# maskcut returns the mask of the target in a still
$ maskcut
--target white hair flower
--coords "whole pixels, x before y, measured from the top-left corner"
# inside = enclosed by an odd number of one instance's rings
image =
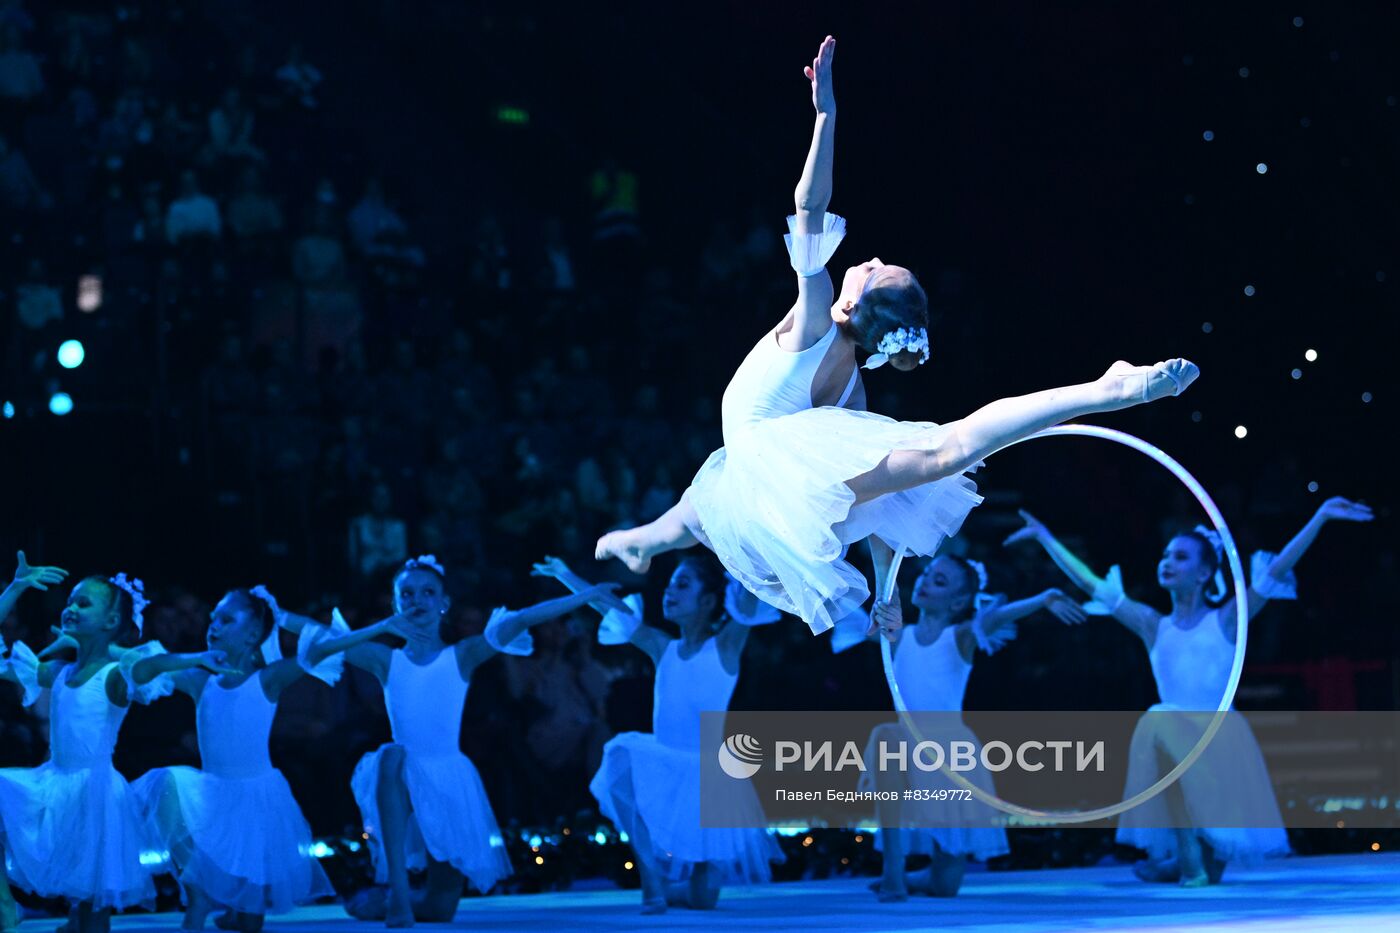
[[[884,335],[878,345],[877,351],[867,359],[862,368],[869,370],[876,369],[883,365],[895,354],[905,351],[920,354],[919,366],[928,361],[930,354],[928,336],[925,328],[900,328]]]
[[[109,579],[110,583],[128,593],[132,601],[132,611],[133,621],[139,634],[143,634],[144,610],[149,604],[149,600],[145,597],[143,581],[138,578],[130,578],[124,573],[119,573]]]

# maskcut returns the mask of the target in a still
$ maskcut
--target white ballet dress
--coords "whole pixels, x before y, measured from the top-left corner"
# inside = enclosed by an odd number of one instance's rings
[[[898,722],[875,729],[864,753],[866,762],[879,762],[879,742],[883,740],[888,748],[903,740],[911,750],[921,740],[935,741],[947,749],[954,740],[972,742],[980,752],[981,742],[956,716],[918,717],[919,712],[960,712],[972,666],[959,651],[956,626],[948,626],[927,646],[918,641],[916,626],[905,630],[894,655],[895,677],[907,709],[915,714],[914,722],[921,734],[917,736],[904,724]],[[1005,831],[999,825],[998,812],[979,800],[929,801],[901,802],[900,819],[907,854],[935,854],[935,846],[948,854],[986,859],[1010,852]],[[931,791],[964,789],[942,771],[926,771],[911,767],[903,775],[905,788]],[[985,792],[995,795],[995,784],[989,771],[980,769],[957,772]],[[879,790],[873,772],[862,775],[861,790]],[[881,832],[876,834],[876,848],[883,850]]]
[[[64,666],[50,690],[50,759],[35,769],[0,769],[0,840],[3,844],[8,878],[17,886],[44,897],[57,897],[118,910],[137,905],[154,906],[155,892],[149,862],[155,861],[158,850],[144,824],[136,794],[112,765],[112,756],[127,709],[110,703],[106,691],[107,678],[118,665],[113,661],[78,686],[67,683],[75,665]]]
[[[482,893],[513,873],[505,845],[476,767],[460,750],[459,733],[469,683],[461,675],[454,648],[448,647],[427,664],[414,664],[402,650],[392,651],[384,693],[394,742],[363,756],[350,781],[369,839],[379,883],[388,881],[381,836],[377,797],[381,768],[385,752],[396,745],[404,751],[403,776],[410,802],[406,863],[411,871],[427,867],[428,857],[455,867]]]
[[[654,680],[653,733],[628,732],[617,735],[605,745],[602,762],[589,787],[605,816],[629,836],[634,847],[649,838],[653,863],[671,880],[685,879],[697,864],[708,862],[724,884],[766,883],[771,879],[770,863],[785,860],[778,845],[763,825],[764,816],[756,794],[748,782],[734,782],[731,795],[717,804],[725,810],[724,829],[701,826],[700,779],[700,713],[726,710],[737,680],[722,664],[716,640],[712,637],[690,658],[680,657],[681,640],[672,640],[663,653]]]
[[[311,851],[312,833],[283,775],[271,765],[267,744],[277,707],[266,695],[257,672],[235,687],[226,687],[212,675],[201,690],[195,709],[201,768],[173,767],[151,770],[132,784],[152,828],[170,854],[182,888],[194,886],[218,904],[249,914],[278,913],[335,892]]]
[[[1161,701],[1139,720],[1131,742],[1124,798],[1148,788],[1188,753],[1211,720],[1211,715],[1184,717],[1167,713],[1216,710],[1224,693],[1235,650],[1220,628],[1219,610],[1213,610],[1188,630],[1164,618],[1158,626],[1150,660]],[[1248,863],[1289,852],[1289,844],[1262,753],[1250,727],[1241,715],[1229,715],[1203,754],[1178,780],[1191,824],[1221,859]],[[1116,841],[1147,851],[1154,860],[1176,856],[1175,825],[1163,793],[1121,815]],[[1236,825],[1219,826],[1222,818]]]
[[[813,408],[812,382],[839,329],[834,326],[811,348],[793,353],[778,345],[776,329],[765,334],[740,364],[721,400],[724,447],[712,453],[693,479],[688,495],[697,519],[689,523],[691,532],[715,552],[730,574],[765,603],[802,617],[816,634],[832,628],[836,622],[861,611],[870,593],[863,575],[844,559],[847,546],[872,535],[915,554],[932,555],[981,500],[972,481],[962,474],[855,505],[848,481],[872,470],[894,450],[936,450],[949,430],[931,422],[900,422],[880,415],[833,406]],[[819,273],[844,234],[845,220],[828,212],[824,233],[788,237],[789,254],[799,275]],[[847,402],[859,376],[854,372],[840,404]]]

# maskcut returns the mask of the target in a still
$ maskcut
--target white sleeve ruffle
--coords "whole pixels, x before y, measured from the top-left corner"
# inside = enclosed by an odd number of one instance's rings
[[[175,690],[175,682],[173,676],[168,673],[161,674],[145,684],[139,684],[134,680],[133,671],[137,663],[148,658],[169,654],[159,640],[142,643],[123,652],[118,663],[120,673],[127,683],[129,700],[134,703],[148,704],[158,699],[171,695]]]
[[[752,627],[775,623],[781,619],[783,613],[755,596],[751,596],[737,580],[730,578],[726,588],[725,599],[725,610],[730,619],[741,625]],[[753,611],[745,611],[743,605],[746,596],[754,601]]]
[[[619,645],[628,643],[635,632],[642,625],[643,613],[643,602],[641,594],[631,594],[623,597],[623,601],[628,607],[630,612],[625,613],[620,610],[614,609],[605,614],[599,626],[597,638],[598,643],[604,645]]]
[[[986,596],[979,594],[978,599],[981,602],[971,623],[971,630],[979,650],[989,655],[993,654],[1017,637],[1019,628],[1014,624],[1003,626],[994,631],[987,626],[991,612],[1005,604],[1007,600],[1005,596]]]
[[[1098,616],[1112,615],[1122,604],[1126,598],[1123,586],[1120,565],[1113,565],[1109,570],[1104,580],[1094,588],[1091,601],[1085,603],[1081,606],[1087,614]]]
[[[483,635],[488,644],[497,651],[509,655],[524,657],[532,654],[534,645],[532,635],[528,629],[523,631],[508,643],[502,643],[500,629],[502,625],[513,613],[503,605],[493,610],[484,630]]]
[[[21,640],[11,646],[8,656],[0,660],[0,671],[11,671],[16,678],[22,691],[22,704],[27,707],[33,705],[42,691],[39,681],[39,670],[41,663],[32,650]],[[0,639],[0,655],[4,655],[4,642]]]
[[[1266,551],[1257,551],[1252,555],[1250,573],[1251,587],[1257,594],[1267,599],[1297,599],[1297,577],[1291,569],[1283,579],[1274,578],[1268,571],[1276,555]]]
[[[819,233],[797,234],[796,229],[797,221],[796,214],[787,217],[789,232],[784,237],[792,268],[802,277],[810,277],[822,271],[846,234],[846,219],[829,211],[825,213],[823,230]]]
[[[314,666],[309,660],[309,654],[312,649],[321,643],[348,635],[351,631],[339,609],[335,607],[332,611],[330,625],[308,624],[304,626],[298,638],[297,651],[297,662],[307,674],[320,680],[329,685],[335,685],[342,676],[345,662],[343,652],[335,652]]]

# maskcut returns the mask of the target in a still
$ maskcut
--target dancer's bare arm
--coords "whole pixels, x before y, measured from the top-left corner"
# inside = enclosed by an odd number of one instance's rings
[[[603,616],[610,611],[618,611],[633,618],[637,624],[628,638],[629,642],[646,653],[658,665],[672,637],[662,631],[647,625],[642,619],[632,614],[632,610],[613,593],[609,591],[588,603]],[[571,570],[564,561],[554,557],[547,557],[542,561],[533,566],[532,575],[554,578],[563,584],[576,594],[589,591],[591,584]]]
[[[821,233],[824,227],[826,211],[831,198],[836,112],[832,75],[835,40],[828,35],[810,65],[803,68],[811,86],[813,104],[816,114],[812,138],[802,175],[794,192],[797,235]],[[794,307],[792,326],[780,329],[779,342],[788,350],[804,350],[821,339],[831,327],[830,308],[835,297],[830,275],[824,270],[815,275],[798,278],[798,300]]]
[[[499,623],[498,643],[507,645],[533,627],[559,618],[596,601],[602,602],[606,596],[616,597],[614,592],[618,585],[614,583],[605,583],[586,587],[567,596],[545,601],[523,609],[508,611]],[[459,642],[457,648],[458,669],[468,677],[481,663],[500,652],[483,636],[477,635]]]
[[[1324,502],[1304,526],[1288,543],[1269,565],[1267,576],[1281,583],[1315,541],[1323,526],[1330,521],[1371,522],[1375,516],[1368,505],[1338,497],[1333,497]],[[1226,638],[1233,643],[1236,635],[1236,596],[1224,603],[1218,615],[1219,623]],[[1270,598],[1251,585],[1248,591],[1248,615],[1252,619]]]
[[[1050,588],[1035,596],[1020,600],[994,605],[980,613],[973,621],[960,625],[956,633],[959,649],[964,658],[970,660],[978,646],[977,633],[972,626],[979,626],[984,639],[996,644],[1005,636],[1011,635],[1017,622],[1044,609],[1065,624],[1081,624],[1088,616],[1080,605],[1057,588]]]
[[[1030,539],[1041,545],[1054,562],[1079,588],[1092,595],[1103,588],[1105,580],[1093,572],[1088,565],[1053,536],[1044,524],[1022,509],[1019,514],[1027,524],[1004,541],[1005,546]],[[1112,610],[1113,617],[1142,639],[1150,649],[1162,615],[1151,607],[1124,596]]]

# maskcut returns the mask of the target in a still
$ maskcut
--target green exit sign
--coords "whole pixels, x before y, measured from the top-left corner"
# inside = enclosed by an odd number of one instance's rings
[[[530,119],[528,111],[522,108],[507,106],[498,106],[495,111],[497,121],[506,124],[523,125],[528,124]]]

